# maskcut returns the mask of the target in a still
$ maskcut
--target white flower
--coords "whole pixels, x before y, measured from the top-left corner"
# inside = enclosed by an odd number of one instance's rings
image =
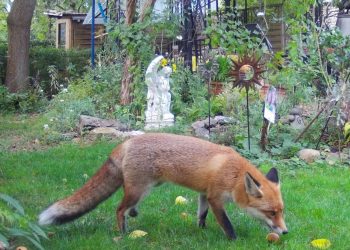
[[[62,99],[60,99],[60,102],[64,102],[64,100]]]
[[[63,93],[67,93],[68,91],[68,89],[67,88],[63,88],[62,91]]]
[[[51,117],[50,122],[53,122],[55,120],[52,118]]]
[[[45,124],[43,125],[44,129],[45,130],[49,129],[49,125],[47,124]]]

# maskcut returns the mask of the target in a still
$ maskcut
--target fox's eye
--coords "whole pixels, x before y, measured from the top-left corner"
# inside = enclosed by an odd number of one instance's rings
[[[276,214],[276,212],[275,211],[271,211],[270,214],[270,215],[274,217]]]

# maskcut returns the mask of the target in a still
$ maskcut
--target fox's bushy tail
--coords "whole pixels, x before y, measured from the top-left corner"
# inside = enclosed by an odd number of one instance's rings
[[[120,165],[120,161],[116,161],[110,158],[109,158],[92,178],[80,189],[70,196],[62,200],[56,202],[43,211],[39,216],[39,224],[43,225],[52,224],[60,224],[71,221],[81,216],[95,208],[99,204],[113,194],[123,183],[123,177]]]

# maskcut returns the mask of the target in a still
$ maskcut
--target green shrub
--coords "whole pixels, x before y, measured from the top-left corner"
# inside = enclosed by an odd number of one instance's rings
[[[208,115],[208,102],[207,98],[208,94],[207,88],[202,78],[197,74],[193,73],[188,69],[180,67],[177,71],[172,74],[171,79],[171,89],[170,89],[172,96],[172,111],[177,118],[178,119],[183,119],[190,122]]]
[[[38,82],[40,86],[44,91],[45,94],[50,97],[55,94],[59,93],[59,86],[67,86],[70,81],[78,78],[82,76],[86,70],[86,66],[88,66],[89,62],[89,50],[66,50],[49,47],[33,47],[30,51],[30,75],[34,82]],[[55,76],[53,76],[52,70],[53,68],[57,71]],[[58,86],[51,83],[54,80],[58,82]]]
[[[80,98],[76,96],[68,89],[68,93],[61,93],[54,98],[51,102],[46,115],[50,122],[49,127],[56,131],[60,132],[64,132],[73,131],[76,129],[78,120],[80,115],[89,115],[93,116],[96,112],[95,105],[90,97],[84,97]]]
[[[0,242],[3,242],[6,248],[12,249],[13,240],[22,239],[26,240],[32,243],[36,248],[40,249],[44,249],[40,242],[41,238],[48,239],[45,232],[35,223],[31,222],[31,221],[25,213],[23,208],[18,201],[11,197],[5,194],[0,193]]]
[[[47,103],[46,98],[40,92],[35,89],[27,92],[19,93],[9,93],[8,89],[4,86],[0,85],[0,113],[10,113],[14,112],[27,113],[43,111],[44,108]]]

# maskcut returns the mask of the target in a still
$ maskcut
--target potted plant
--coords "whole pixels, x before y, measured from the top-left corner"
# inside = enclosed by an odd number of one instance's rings
[[[216,57],[217,68],[218,68],[216,73],[211,83],[211,88],[212,94],[217,95],[221,93],[222,93],[223,87],[223,82],[225,82],[227,80],[231,66],[230,60],[228,57],[220,55],[221,56]]]

